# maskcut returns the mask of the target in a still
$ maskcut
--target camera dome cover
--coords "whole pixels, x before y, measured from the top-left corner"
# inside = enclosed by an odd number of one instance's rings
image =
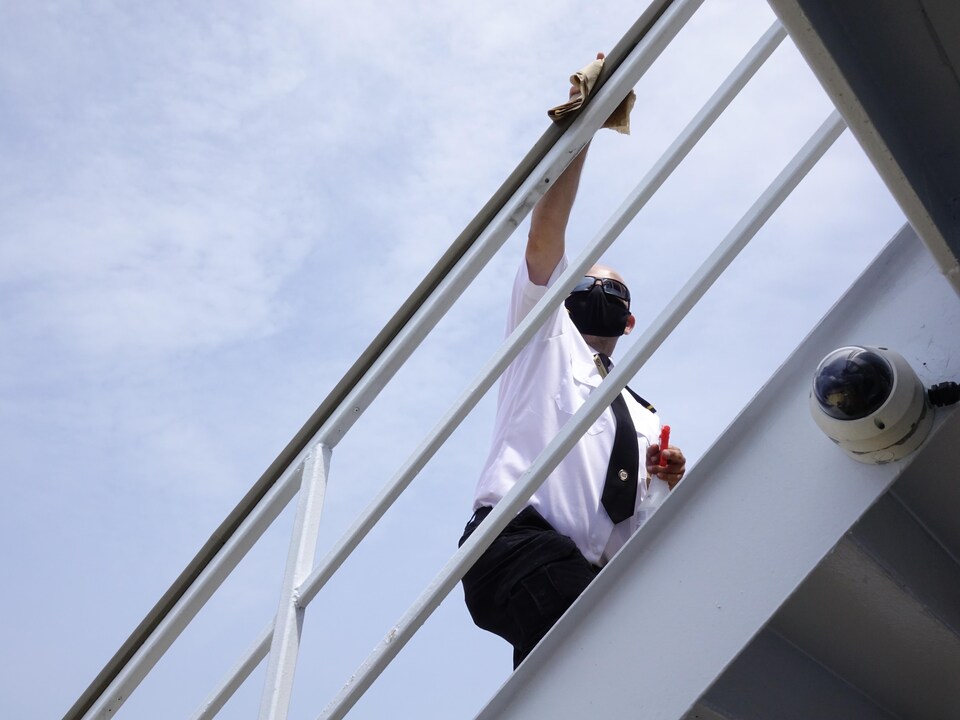
[[[814,379],[814,396],[825,414],[839,420],[856,420],[869,416],[880,408],[890,395],[893,386],[894,374],[893,368],[885,358],[877,352],[863,347],[850,346],[835,350],[824,358],[817,369]]]

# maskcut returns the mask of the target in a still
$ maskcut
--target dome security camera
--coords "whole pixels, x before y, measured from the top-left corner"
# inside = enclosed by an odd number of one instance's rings
[[[918,448],[928,434],[933,424],[934,409],[928,401],[926,391],[914,371],[902,356],[886,348],[867,346],[847,346],[833,351],[822,360],[815,373],[810,398],[810,408],[815,422],[825,434],[852,458],[863,463],[882,464],[901,459]]]

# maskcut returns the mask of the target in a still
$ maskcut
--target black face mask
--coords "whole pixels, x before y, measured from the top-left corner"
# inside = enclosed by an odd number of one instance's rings
[[[565,305],[573,322],[581,334],[602,337],[619,337],[624,333],[630,313],[622,301],[606,294],[598,284],[588,291],[573,293],[566,298]]]

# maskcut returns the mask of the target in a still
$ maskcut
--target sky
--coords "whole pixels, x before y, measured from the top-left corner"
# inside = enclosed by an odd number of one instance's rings
[[[549,124],[545,111],[566,99],[567,76],[619,40],[636,18],[630,4],[566,2],[489,3],[257,0],[164,3],[54,0],[0,4],[0,443],[5,489],[0,518],[4,571],[1,697],[5,717],[46,718],[62,716]],[[630,385],[657,406],[695,473],[697,460],[905,221],[850,133],[844,135]],[[662,308],[829,113],[831,104],[788,40],[604,258],[629,281],[641,328]],[[456,549],[492,429],[491,391],[308,609],[291,718],[315,718]],[[499,346],[510,285],[523,252],[523,224],[334,451],[318,550],[318,559],[401,465]],[[577,254],[774,18],[763,0],[709,0],[638,86],[631,136],[601,130],[592,145],[569,233],[569,253]],[[121,710],[118,717],[151,720],[188,717],[275,612],[292,517],[291,504]],[[472,626],[457,587],[348,717],[415,717],[427,720],[472,717],[510,674],[510,646]],[[263,687],[261,666],[220,715],[225,718],[251,718]]]

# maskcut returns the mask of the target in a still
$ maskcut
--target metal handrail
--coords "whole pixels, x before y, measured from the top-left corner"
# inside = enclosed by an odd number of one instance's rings
[[[479,375],[323,561],[311,571],[330,452],[543,194],[544,190],[582,148],[629,87],[634,84],[704,0],[663,0],[652,5],[630,31],[642,26],[643,32],[625,55],[622,49],[630,34],[614,50],[591,102],[571,123],[549,129],[500,190],[467,228],[210,540],[167,593],[65,717],[112,715],[303,484],[278,616],[262,632],[225,681],[193,716],[198,719],[213,717],[273,646],[261,717],[285,718],[299,641],[299,617],[316,594],[480,400],[575,283],[623,231],[787,34],[776,21],[693,119],[586,248],[503,343]],[[343,717],[583,434],[697,302],[846,127],[835,111],[760,197],[633,346],[602,385],[572,418],[465,544],[458,550],[321,715],[323,719]]]
[[[142,653],[178,605],[204,577],[222,574],[224,568],[217,568],[219,556],[233,546],[241,556],[247,550],[234,540],[243,529],[255,528],[262,533],[292,497],[294,490],[291,477],[313,438],[369,372],[377,360],[476,241],[481,233],[553,147],[572,121],[550,126],[509,177],[468,225],[311,416],[238,504],[228,515],[177,578],[66,713],[63,720],[78,720],[85,716],[122,674],[135,655]],[[674,0],[654,0],[607,56],[604,69],[595,87],[598,92],[623,60],[650,31]]]
[[[573,281],[609,247],[622,230],[638,213],[785,37],[787,32],[775,21],[640,182],[635,190],[615,215],[616,221],[608,226],[566,273],[555,285],[548,297],[543,298],[501,346],[475,379],[387,485],[381,491],[297,590],[299,606],[305,608],[419,472],[484,395],[566,291]],[[237,666],[220,684],[192,718],[199,720],[212,717],[268,652],[273,625],[271,621],[261,632],[257,640]]]
[[[545,297],[488,362],[479,376],[411,456],[389,484],[383,489],[297,591],[299,607],[305,608],[335,572],[491,386],[559,300],[574,283],[576,278],[604,252],[652,196],[787,34],[775,21],[644,178],[598,238]],[[211,717],[243,680],[237,673],[241,670],[248,674],[267,653],[273,625],[268,624],[235,671],[226,677],[193,717],[197,720]]]
[[[398,497],[491,387],[561,300],[590,266],[603,254],[645,205],[784,38],[786,32],[776,20],[640,182],[596,240],[589,244],[579,260],[570,267],[527,316],[529,323],[523,321],[505,340],[471,384],[392,479],[368,506],[338,543],[298,589],[300,606],[305,608]]]
[[[844,130],[846,126],[838,111],[833,111],[813,135],[652,323],[582,406],[562,428],[525,473],[494,507],[474,532],[354,673],[339,694],[324,710],[317,720],[340,720],[399,652],[485,550],[518,512],[547,477],[705,293]],[[593,260],[584,256],[576,265],[567,269],[562,279],[553,285],[541,303],[559,300],[563,284],[567,291]]]
[[[450,272],[398,336],[396,341],[378,358],[369,375],[361,381],[318,434],[318,442],[332,446],[343,436],[416,346],[446,313],[523,220],[546,190],[587,143],[683,27],[704,0],[679,0],[665,12],[660,21],[634,50],[568,129],[564,135],[481,234],[477,241]],[[296,608],[296,594],[284,591],[281,598],[277,624],[273,634],[260,716],[261,720],[278,720],[284,717],[292,691],[299,644],[301,608]],[[299,558],[314,554],[308,535],[315,530],[298,523],[292,535],[283,587],[289,587]],[[306,512],[302,507],[313,491],[304,481],[297,518]]]

